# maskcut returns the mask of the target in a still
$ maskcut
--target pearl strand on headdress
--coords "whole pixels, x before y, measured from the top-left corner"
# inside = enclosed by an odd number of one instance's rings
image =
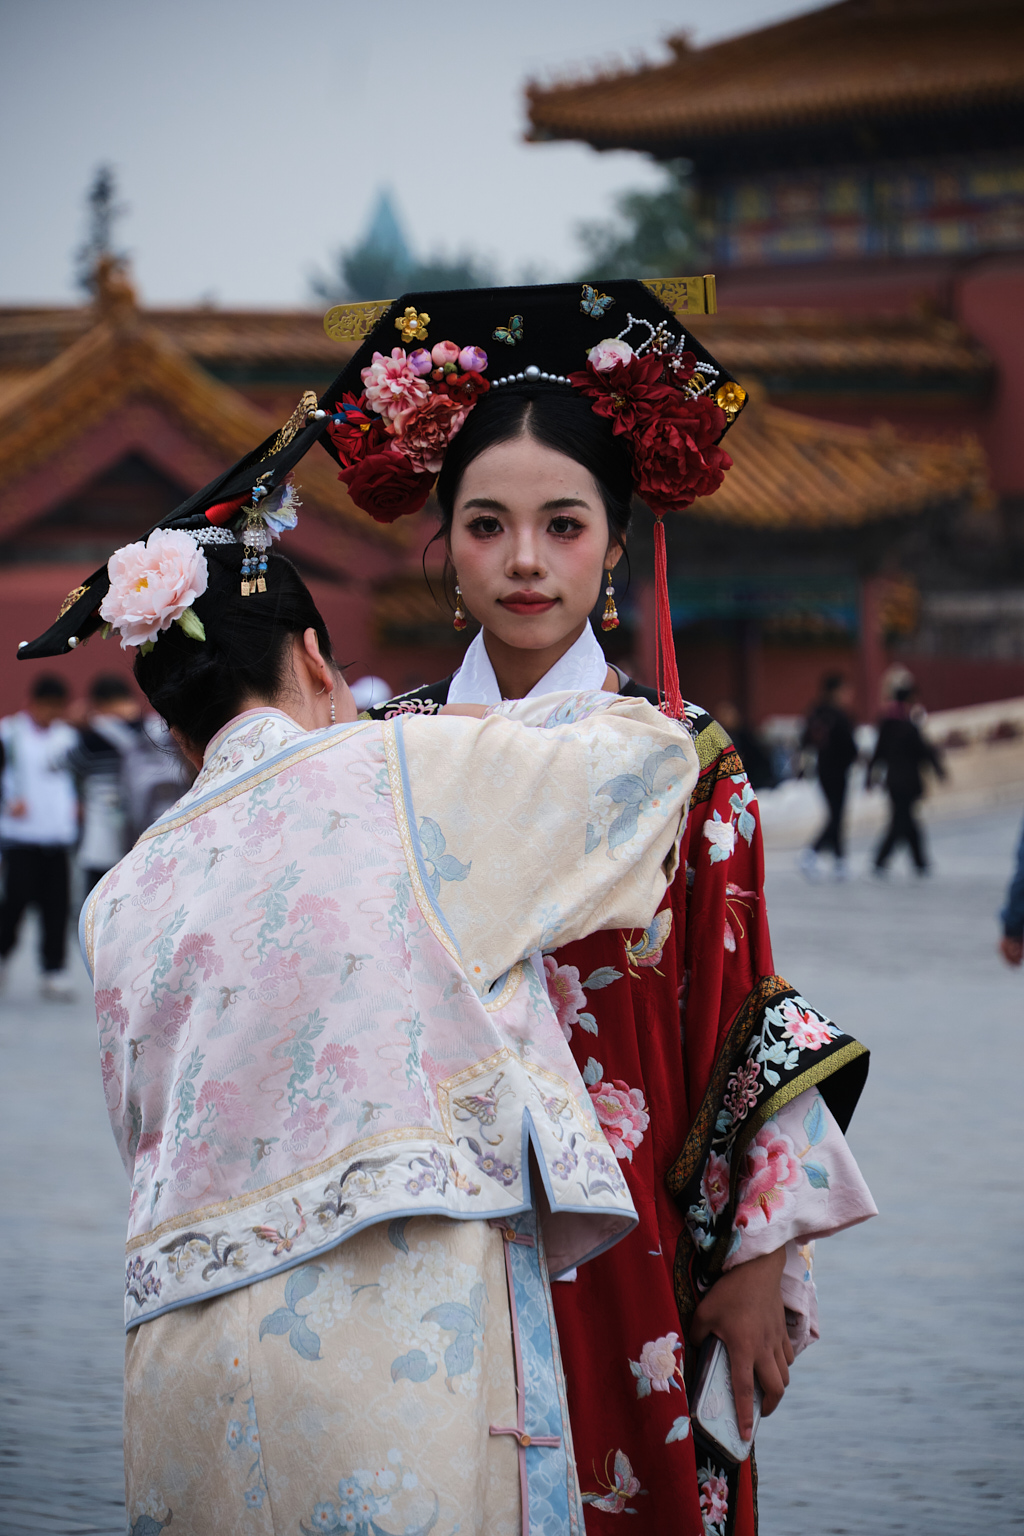
[[[552,382],[569,385],[570,381],[566,376],[553,374],[542,370],[536,365],[530,364],[523,371],[490,381],[492,388],[513,383],[534,383],[540,381]]]

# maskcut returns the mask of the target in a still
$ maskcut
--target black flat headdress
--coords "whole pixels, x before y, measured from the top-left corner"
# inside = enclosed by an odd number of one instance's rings
[[[444,340],[485,350],[489,359],[486,377],[490,384],[547,376],[560,381],[586,367],[588,351],[606,337],[622,337],[636,350],[654,343],[661,351],[691,354],[697,375],[692,382],[725,412],[725,431],[745,402],[745,392],[689,331],[689,315],[714,311],[714,278],[687,278],[675,280],[609,281],[596,288],[575,283],[406,294],[391,302],[337,306],[325,316],[325,330],[337,340],[362,343],[319,400],[308,390],[285,425],[153,526],[162,529],[200,530],[225,520],[224,503],[239,502],[229,515],[235,526],[245,522],[246,504],[258,484],[266,493],[283,484],[289,473],[317,441],[341,463],[328,432],[329,418],[345,394],[359,398],[363,388],[361,374],[378,351],[388,357],[394,347],[429,348]],[[64,655],[103,625],[98,610],[110,586],[106,566],[86,577],[65,602],[60,616],[43,635],[18,649],[20,660]],[[222,509],[212,520],[205,515],[210,508]]]

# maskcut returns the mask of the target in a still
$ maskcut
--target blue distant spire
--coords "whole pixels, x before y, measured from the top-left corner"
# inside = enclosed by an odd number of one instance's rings
[[[411,271],[416,263],[404,234],[390,190],[380,189],[374,211],[360,246],[363,250],[388,260],[394,272],[404,274]]]

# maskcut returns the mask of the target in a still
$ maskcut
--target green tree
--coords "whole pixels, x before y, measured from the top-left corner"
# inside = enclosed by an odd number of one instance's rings
[[[620,194],[614,202],[616,217],[608,221],[588,221],[577,225],[576,235],[586,252],[586,263],[578,276],[585,281],[619,278],[672,277],[682,275],[698,263],[699,245],[694,211],[690,161],[680,160],[664,163],[665,184],[654,192],[632,191]]]

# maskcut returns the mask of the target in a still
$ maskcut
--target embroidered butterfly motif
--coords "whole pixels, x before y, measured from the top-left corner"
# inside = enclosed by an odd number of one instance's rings
[[[624,1511],[628,1502],[638,1494],[644,1492],[627,1456],[620,1449],[615,1452],[613,1475],[609,1476],[608,1462],[611,1456],[611,1452],[606,1456],[603,1479],[597,1478],[606,1492],[600,1493],[586,1493],[582,1495],[583,1503],[603,1512],[618,1514]],[[627,1513],[637,1513],[634,1509]]]
[[[510,1090],[506,1088],[498,1088],[505,1074],[500,1072],[491,1085],[479,1094],[472,1094],[453,1100],[455,1118],[461,1121],[476,1121],[481,1129],[482,1139],[490,1145],[497,1145],[504,1139],[500,1134],[494,1139],[487,1136],[483,1128],[493,1126],[498,1116],[498,1106],[501,1098]]]
[[[300,1203],[296,1198],[292,1197],[292,1203],[301,1219],[294,1232],[289,1221],[284,1222],[282,1230],[266,1225],[255,1226],[251,1229],[259,1241],[273,1246],[273,1256],[277,1257],[286,1252],[290,1253],[294,1244],[306,1229],[307,1222]]]
[[[581,311],[592,318],[600,319],[608,309],[614,305],[616,299],[606,294],[599,294],[595,288],[585,283],[582,286]]]
[[[493,339],[511,346],[516,344],[523,339],[524,331],[523,319],[521,315],[513,315],[510,319],[507,327],[499,326],[493,332]]]

